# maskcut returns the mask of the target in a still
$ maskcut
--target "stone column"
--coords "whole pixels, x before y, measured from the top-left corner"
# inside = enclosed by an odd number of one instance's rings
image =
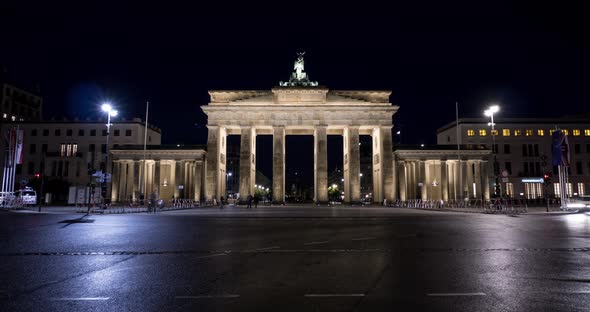
[[[408,197],[407,196],[407,170],[406,166],[405,161],[401,161],[399,164],[398,176],[400,192],[400,200],[405,201],[407,201]]]
[[[399,182],[397,177],[399,173],[399,168],[397,164],[397,159],[396,161],[395,156],[394,154],[392,158],[393,178],[392,182],[393,184],[393,199],[394,201],[398,199],[399,197],[398,188]],[[389,198],[388,201],[389,203]]]
[[[203,161],[196,161],[194,167],[195,167],[194,172],[194,200],[199,201],[200,201],[201,197],[202,185],[202,181],[204,180],[203,173]]]
[[[181,167],[182,161],[172,160],[170,162],[170,171],[171,175],[170,182],[171,187],[173,188],[171,193],[174,198],[179,198],[179,191],[178,186],[180,185],[181,181]]]
[[[327,126],[317,126],[314,131],[314,175],[315,179],[314,188],[314,199],[317,204],[324,204],[328,202],[328,171],[327,148]]]
[[[381,152],[381,158],[380,160],[382,165],[381,170],[382,176],[381,180],[382,190],[382,197],[386,199],[390,203],[394,201],[396,197],[396,188],[394,176],[395,176],[395,172],[393,156],[393,147],[392,130],[392,126],[388,126],[384,127],[380,127],[381,137],[381,144],[380,148]]]
[[[119,186],[122,182],[123,184],[123,179],[121,179],[120,170],[120,160],[116,160],[112,162],[113,166],[112,165],[111,184],[111,200],[113,201],[117,201],[118,199],[119,190]]]
[[[138,193],[141,190],[140,183],[143,183],[140,179],[140,168],[141,162],[137,161],[133,161],[133,199],[134,201],[139,200]]]
[[[355,126],[345,128],[344,133],[344,168],[345,172],[344,179],[345,202],[353,204],[360,203],[360,160],[359,137],[359,127]]]
[[[420,166],[420,176],[419,180],[422,184],[421,191],[421,199],[424,200],[428,200],[428,194],[429,178],[428,176],[430,172],[429,168],[429,164],[427,163],[428,162],[423,160],[419,162]]]
[[[126,161],[121,161],[118,163],[119,171],[120,171],[119,176],[120,176],[119,183],[119,190],[117,200],[118,202],[122,202],[126,200],[127,199],[126,194],[127,184],[128,180],[127,173],[128,162]]]
[[[125,195],[124,199],[127,200],[133,200],[134,198],[134,181],[135,173],[134,169],[135,162],[131,160],[131,161],[126,162],[127,172],[127,181],[125,191]]]
[[[224,128],[217,126],[208,126],[207,160],[206,169],[206,179],[205,196],[207,200],[215,199],[220,200],[221,195],[225,197],[225,171],[226,157],[225,152],[226,148],[225,144],[226,136],[226,132]]]
[[[475,161],[474,164],[475,164],[475,168],[474,181],[476,185],[476,197],[477,199],[481,199],[483,198],[482,189],[481,165],[481,161]]]
[[[161,185],[162,183],[160,175],[161,171],[161,162],[160,160],[156,160],[153,167],[154,173],[154,180],[153,191],[159,196],[161,193]]]
[[[445,202],[449,200],[449,189],[447,173],[447,164],[446,160],[441,160],[440,166],[441,174],[441,197]]]
[[[460,192],[458,192],[459,194],[459,199],[462,200],[465,198],[466,192],[467,179],[466,168],[466,161],[465,161],[460,160],[458,164],[458,172],[459,184],[458,182]]]
[[[239,184],[240,202],[245,204],[248,194],[254,195],[254,190],[256,170],[256,162],[255,158],[256,144],[256,136],[255,129],[251,127],[244,127],[241,129],[240,148],[240,179]]]
[[[273,130],[273,203],[284,204],[285,200],[285,127],[274,127]]]
[[[489,165],[487,161],[482,161],[482,180],[484,197],[485,201],[490,199],[490,187],[488,173],[488,167]]]
[[[373,178],[373,201],[376,203],[381,204],[384,198],[383,191],[384,184],[383,179],[384,178],[382,169],[383,165],[383,161],[382,156],[383,156],[381,128],[375,127],[372,132],[372,168],[373,172],[372,176]]]
[[[474,198],[473,191],[474,174],[474,164],[472,161],[468,161],[467,163],[466,161],[467,178],[467,182],[468,198]]]

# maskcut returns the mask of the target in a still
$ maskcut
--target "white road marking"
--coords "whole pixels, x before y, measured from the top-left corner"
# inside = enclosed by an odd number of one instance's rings
[[[234,294],[227,294],[225,295],[209,295],[189,296],[175,296],[175,299],[200,299],[219,298],[236,298],[240,297],[240,295]]]
[[[262,251],[274,249],[281,248],[278,246],[274,246],[270,247],[262,248],[251,250],[245,251],[248,252],[253,252]]]
[[[219,254],[215,254],[204,256],[202,256],[194,258],[195,260],[197,259],[201,259],[210,258],[214,257],[227,255],[227,253],[217,253]]]
[[[486,294],[484,293],[479,292],[475,292],[473,293],[428,293],[427,296],[445,297],[456,296],[486,296]]]
[[[151,265],[144,265],[142,266],[138,266],[123,268],[112,270],[112,272],[115,272],[129,270],[144,268],[153,266]]]
[[[110,297],[67,297],[63,298],[51,298],[52,301],[105,301],[110,299]]]
[[[375,237],[364,237],[360,238],[356,238],[352,239],[353,241],[368,240],[372,240],[377,238]]]
[[[364,294],[305,294],[304,297],[363,297],[366,295]]]
[[[312,242],[304,243],[304,245],[311,245],[322,244],[329,243],[329,241],[319,241],[315,242]]]

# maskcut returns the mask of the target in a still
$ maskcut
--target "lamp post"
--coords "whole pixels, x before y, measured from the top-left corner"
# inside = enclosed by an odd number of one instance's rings
[[[495,179],[494,192],[494,197],[499,197],[501,190],[500,191],[499,170],[499,166],[497,160],[496,154],[495,131],[494,114],[499,111],[499,105],[491,105],[488,109],[484,111],[484,115],[491,117],[491,122],[487,124],[491,126],[492,147],[493,163],[493,170]]]
[[[229,186],[231,186],[231,182],[232,172],[228,172],[227,174],[226,187],[226,198],[229,199],[230,190]]]
[[[118,111],[114,109],[110,103],[103,103],[101,106],[102,111],[107,112],[106,137],[106,144],[105,153],[106,151],[105,160],[105,170],[103,176],[101,189],[103,197],[103,204],[106,208],[107,185],[107,181],[109,162],[109,141],[111,122],[111,117],[117,117]]]

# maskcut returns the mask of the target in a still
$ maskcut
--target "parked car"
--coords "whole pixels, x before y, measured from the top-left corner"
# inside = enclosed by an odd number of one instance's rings
[[[573,198],[569,199],[567,206],[567,209],[570,210],[586,211],[590,211],[590,195],[582,195],[577,198]]]
[[[22,190],[17,190],[15,193],[16,198],[21,198],[22,200],[22,204],[25,205],[36,205],[37,203],[37,195],[35,191],[31,188],[27,188]]]

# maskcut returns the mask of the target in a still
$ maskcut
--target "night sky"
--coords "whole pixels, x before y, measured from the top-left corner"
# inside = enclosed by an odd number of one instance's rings
[[[419,8],[384,10],[377,14],[361,9],[356,13],[335,11],[309,16],[295,14],[285,17],[263,14],[191,15],[195,10],[152,12],[147,13],[130,6],[95,13],[91,7],[75,14],[66,10],[47,8],[34,12],[3,10],[0,23],[2,33],[0,62],[11,78],[32,85],[39,83],[44,101],[44,117],[100,118],[99,103],[107,99],[117,106],[123,117],[144,117],[146,100],[150,101],[150,121],[163,129],[163,143],[202,144],[206,142],[206,117],[198,107],[208,102],[207,89],[268,89],[289,78],[297,51],[306,51],[305,68],[310,78],[332,89],[378,89],[393,90],[391,102],[401,107],[394,117],[395,127],[401,127],[403,143],[436,143],[436,128],[455,120],[455,101],[459,101],[460,117],[480,117],[486,106],[493,102],[502,105],[498,117],[553,117],[589,112],[590,94],[590,43],[583,9],[566,11],[551,7],[486,6],[482,7],[430,7],[426,4]]]

